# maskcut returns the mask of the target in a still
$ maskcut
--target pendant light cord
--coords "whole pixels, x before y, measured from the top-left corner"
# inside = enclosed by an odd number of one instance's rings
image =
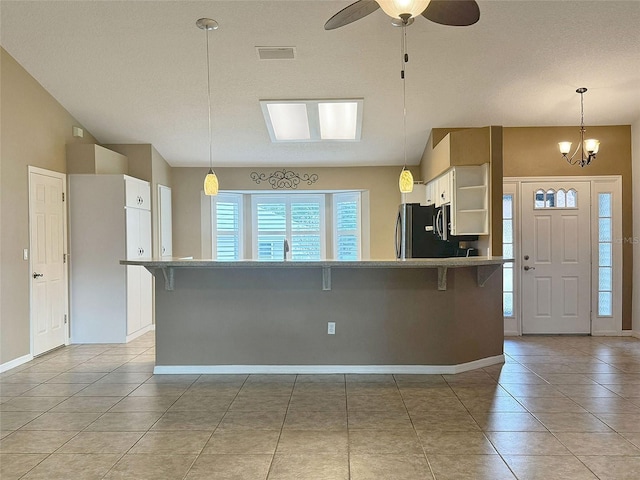
[[[401,35],[401,45],[402,63],[401,76],[403,88],[403,121],[404,155],[404,163],[403,170],[406,169],[407,157],[407,144],[406,121],[406,76],[405,72],[406,68],[406,64],[408,61],[407,44],[406,29],[406,25],[403,21]]]
[[[209,153],[210,173],[212,173],[212,132],[211,109],[211,89],[210,68],[209,45],[209,30],[210,29],[206,28],[206,43],[207,65],[207,75],[208,97],[208,115],[209,137]]]

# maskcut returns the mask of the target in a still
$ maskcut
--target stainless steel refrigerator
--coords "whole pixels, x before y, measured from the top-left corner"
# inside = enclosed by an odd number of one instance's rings
[[[434,232],[434,222],[437,212],[435,205],[423,206],[419,204],[400,204],[396,224],[395,246],[396,250],[396,258],[402,259],[417,258],[434,258],[456,256],[456,246],[449,242],[441,240]]]

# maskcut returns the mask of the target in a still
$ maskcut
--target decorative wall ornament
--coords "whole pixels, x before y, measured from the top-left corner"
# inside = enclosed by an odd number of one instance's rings
[[[301,182],[306,182],[308,186],[316,182],[319,178],[317,174],[300,174],[290,170],[282,169],[269,174],[253,172],[250,174],[250,178],[257,184],[264,182],[268,182],[273,189],[296,189]]]

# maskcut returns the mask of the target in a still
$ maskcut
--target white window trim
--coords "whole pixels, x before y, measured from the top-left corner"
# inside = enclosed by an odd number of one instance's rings
[[[337,259],[338,231],[337,219],[338,219],[337,205],[340,200],[345,201],[355,201],[357,206],[357,230],[353,231],[348,231],[340,232],[343,234],[352,232],[356,234],[358,239],[357,246],[357,260],[362,260],[362,246],[363,242],[362,227],[362,197],[360,192],[339,192],[331,195],[333,204],[332,209],[333,216],[332,235],[333,258]]]
[[[622,229],[622,177],[618,175],[585,177],[581,176],[532,177],[503,177],[503,192],[512,193],[506,189],[515,186],[514,207],[514,215],[515,219],[514,226],[518,229],[514,233],[514,311],[517,307],[517,320],[515,325],[505,323],[505,335],[522,335],[522,322],[520,297],[522,269],[520,263],[519,253],[521,225],[519,213],[520,209],[521,189],[522,182],[591,182],[591,201],[592,205],[590,210],[591,242],[591,335],[598,336],[622,336],[622,273],[623,267],[622,246],[623,242]],[[598,315],[597,305],[598,289],[598,209],[594,202],[597,198],[598,193],[613,193],[612,212],[613,236],[614,240],[612,254],[613,276],[613,316],[602,317]]]
[[[512,195],[512,212],[513,244],[513,317],[504,317],[504,332],[505,336],[520,336],[522,333],[521,321],[520,290],[520,282],[521,278],[520,271],[519,249],[520,245],[520,217],[519,212],[520,206],[519,201],[520,199],[518,194],[520,185],[516,182],[503,182],[503,195]]]
[[[238,249],[239,261],[244,259],[244,236],[243,203],[243,195],[241,194],[228,192],[220,192],[218,195],[211,197],[211,225],[212,229],[211,238],[211,245],[212,247],[211,258],[217,259],[217,240],[218,234],[215,220],[217,217],[217,206],[218,202],[233,199],[238,205],[238,234],[239,242]],[[222,235],[231,235],[229,232],[221,232]]]
[[[283,233],[291,247],[293,230],[292,232],[290,219],[291,213],[291,205],[293,198],[297,202],[307,200],[311,202],[318,202],[320,206],[320,224],[319,228],[320,242],[320,250],[321,260],[326,259],[326,251],[327,251],[325,211],[326,205],[326,193],[320,194],[298,193],[284,193],[280,192],[277,194],[251,194],[251,229],[252,241],[251,250],[253,259],[258,259],[258,244],[257,240],[258,234],[258,226],[257,205],[260,199],[267,199],[277,202],[281,202],[285,204],[287,221],[286,225],[286,229]],[[289,252],[287,258],[291,259],[292,252]]]

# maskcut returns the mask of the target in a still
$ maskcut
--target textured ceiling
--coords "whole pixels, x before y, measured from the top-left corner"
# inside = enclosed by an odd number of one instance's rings
[[[102,143],[152,143],[172,166],[208,165],[208,147],[205,33],[194,25],[199,17],[216,18],[221,28],[211,33],[214,166],[373,165],[395,165],[403,163],[402,88],[400,77],[400,31],[381,10],[339,30],[325,31],[322,26],[329,17],[351,2],[345,1],[1,1],[0,44]],[[408,30],[409,63],[407,70],[407,143],[409,164],[418,164],[431,129],[450,126],[522,126],[575,125],[579,124],[579,96],[574,89],[585,85],[585,119],[587,126],[629,124],[640,120],[640,1],[479,1],[481,20],[472,27],[446,27],[418,18]],[[338,98],[365,98],[362,142],[349,143],[271,144],[259,105],[259,99]],[[259,61],[255,46],[296,46],[296,60]]]

